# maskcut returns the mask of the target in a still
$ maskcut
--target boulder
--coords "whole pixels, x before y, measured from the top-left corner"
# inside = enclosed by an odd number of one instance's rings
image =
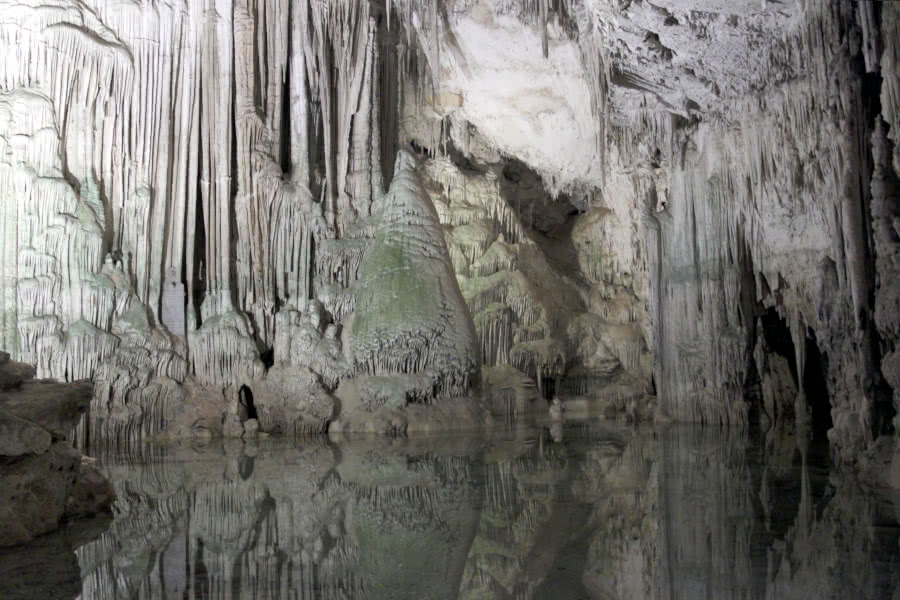
[[[64,384],[41,381],[22,382],[33,375],[34,369],[27,365],[9,361],[7,353],[0,353],[0,547],[28,542],[35,537],[56,529],[63,518],[96,513],[108,507],[114,498],[113,490],[103,476],[72,447],[71,436],[89,405],[94,390],[91,383]]]
[[[49,450],[52,443],[52,436],[44,429],[32,423],[0,411],[0,456],[13,457],[30,454],[41,454]]]
[[[0,546],[7,546],[26,542],[37,536],[56,529],[65,511],[66,502],[78,477],[81,459],[80,454],[66,442],[57,442],[47,451],[41,454],[26,456],[0,468]]]
[[[305,366],[277,366],[270,369],[265,379],[254,383],[253,391],[258,418],[259,431],[270,433],[301,434],[325,432],[336,411],[335,401],[322,384],[320,377]]]
[[[56,439],[68,439],[72,431],[79,423],[83,414],[89,406],[94,388],[90,382],[73,383],[54,383],[38,381],[24,383],[19,389],[0,392],[0,410],[10,415],[38,424],[45,429]]]
[[[4,357],[0,357],[0,390],[7,390],[19,387],[24,381],[35,376],[35,371],[34,367],[28,364],[12,361],[10,362],[8,353],[3,353]]]
[[[115,499],[115,492],[112,485],[100,472],[96,467],[93,460],[86,457],[82,457],[76,480],[66,501],[64,514],[66,518],[73,518],[92,515],[107,510]]]

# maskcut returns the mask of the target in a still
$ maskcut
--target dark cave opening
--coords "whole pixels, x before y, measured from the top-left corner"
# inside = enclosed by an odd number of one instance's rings
[[[280,112],[281,132],[291,132],[290,100],[291,85],[297,86],[296,82],[291,83],[291,69],[285,69],[284,79],[281,84],[282,88],[282,99],[280,107]],[[291,139],[290,135],[284,133],[278,137],[278,161],[283,174],[291,174],[291,149],[290,145]],[[289,46],[291,40],[289,35],[288,40]]]
[[[751,431],[757,434],[761,415],[763,398],[762,400],[762,394],[761,379],[754,359],[751,354],[748,359],[745,371],[744,390],[744,399],[748,406],[748,418]]]
[[[275,365],[274,364],[274,348],[268,347],[261,353],[260,358],[267,370],[268,369]]]
[[[790,387],[799,388],[799,382],[797,374],[795,349],[790,329],[782,316],[773,306],[759,315],[756,339],[762,342],[764,352],[769,356],[782,358],[787,365],[789,373],[785,374],[771,358],[763,358],[762,364],[757,362],[758,357],[753,350],[750,356],[744,384],[745,397],[749,405],[749,415],[754,426],[759,423],[764,429],[780,423],[794,422],[796,391],[789,398],[784,395],[786,388],[778,383],[778,379],[790,378]]]
[[[250,388],[246,385],[242,385],[239,391],[239,417],[242,423],[243,422],[250,419],[257,419],[258,417],[256,407],[255,407],[253,394]]]
[[[483,174],[486,170],[474,162],[454,145],[451,139],[447,145],[447,153],[452,163],[462,171],[470,173],[478,173]]]
[[[795,349],[790,330],[784,318],[780,316],[775,308],[770,308],[759,317],[762,325],[762,331],[767,345],[772,352],[781,356],[787,359],[791,373],[796,383],[798,381],[797,377],[796,358]]]
[[[518,217],[525,229],[538,232],[545,236],[551,236],[564,228],[568,223],[571,215],[579,215],[582,211],[568,194],[560,193],[556,198],[547,191],[542,176],[531,167],[522,161],[514,158],[506,158],[503,164],[499,181],[501,195],[506,201],[510,208]],[[504,232],[510,239],[512,232]]]
[[[770,353],[783,357],[787,362],[792,377],[799,391],[802,385],[809,413],[811,429],[815,437],[825,439],[825,434],[833,425],[831,414],[831,407],[827,384],[827,356],[821,351],[814,331],[808,327],[804,348],[805,360],[802,374],[798,372],[794,342],[787,324],[774,308],[770,308],[760,316],[761,332]],[[756,414],[761,399],[759,386],[762,377],[755,360],[751,360],[751,364],[748,372],[746,392],[751,403],[751,414]],[[784,406],[786,416],[796,418],[793,405]]]
[[[425,147],[420,144],[415,140],[410,140],[408,144],[415,154],[416,154],[421,158],[430,156],[432,152],[431,150]]]
[[[205,262],[206,252],[206,239],[205,220],[203,208],[203,203],[198,201],[196,205],[196,210],[194,226],[194,241],[192,261],[192,298],[193,306],[197,308],[195,314],[188,314],[187,318],[199,321],[200,308],[206,296],[207,280],[207,266]],[[201,197],[200,185],[198,181],[197,198]],[[195,321],[194,326],[198,327],[202,324]]]
[[[825,434],[833,425],[831,414],[830,398],[828,393],[826,380],[827,364],[827,358],[820,352],[814,331],[810,330],[806,340],[806,358],[803,376],[803,386],[810,411],[811,425],[815,434]]]
[[[541,390],[543,398],[548,401],[553,399],[557,392],[557,377],[545,376],[541,378]]]

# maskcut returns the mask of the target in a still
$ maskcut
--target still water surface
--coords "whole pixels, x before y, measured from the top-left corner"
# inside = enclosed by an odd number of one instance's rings
[[[665,599],[900,598],[900,542],[893,498],[830,469],[826,446],[784,435],[752,436],[745,431],[679,426],[634,429],[594,422],[568,422],[560,427],[522,426],[488,434],[377,438],[237,441],[140,448],[98,457],[118,495],[112,520],[77,524],[0,558],[0,598],[163,599],[470,599]]]

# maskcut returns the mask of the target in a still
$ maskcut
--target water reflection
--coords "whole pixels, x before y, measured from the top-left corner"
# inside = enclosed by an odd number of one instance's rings
[[[141,453],[102,459],[119,495],[113,523],[101,537],[76,549],[84,599],[165,599],[354,599],[699,598],[890,598],[900,594],[900,583],[891,571],[900,555],[893,502],[829,470],[823,449],[784,435],[755,442],[745,432],[684,427],[633,430],[588,423],[570,423],[560,431],[524,427],[504,434],[400,439],[310,440],[298,445],[281,440],[142,449]]]

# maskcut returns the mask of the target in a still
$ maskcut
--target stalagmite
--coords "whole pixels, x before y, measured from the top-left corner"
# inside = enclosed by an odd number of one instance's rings
[[[380,201],[376,210],[380,217],[372,247],[362,264],[360,279],[355,292],[355,310],[350,335],[353,364],[358,372],[373,375],[427,372],[439,394],[457,396],[466,393],[476,379],[479,357],[473,325],[455,278],[435,210],[419,182],[414,157],[405,150],[398,153],[393,182],[389,191]]]

